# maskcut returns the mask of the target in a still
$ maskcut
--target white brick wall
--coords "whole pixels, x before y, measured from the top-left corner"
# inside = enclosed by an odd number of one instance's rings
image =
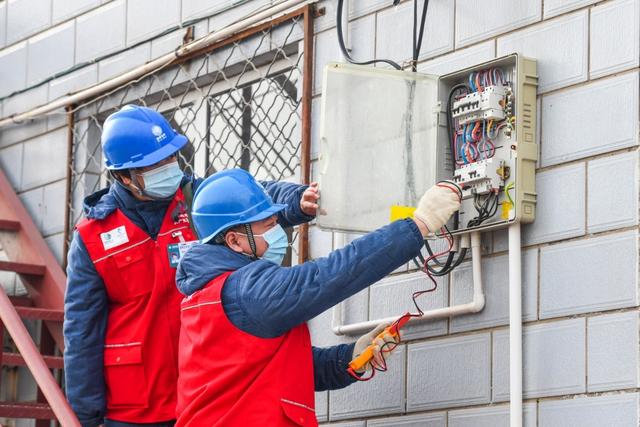
[[[592,78],[638,66],[640,59],[640,28],[637,24],[640,20],[640,0],[628,0],[626,1],[607,2],[592,9],[591,14],[590,49],[590,74]],[[612,23],[615,23],[615,30],[612,31]]]
[[[547,166],[631,146],[638,146],[638,75],[637,71],[605,79],[574,88],[558,92],[542,97],[542,109],[541,166]],[[604,123],[616,123],[611,126],[603,126]]]
[[[116,0],[90,12],[81,16],[77,19],[76,42],[76,63],[82,63],[123,48],[125,45],[125,37],[126,3],[122,0]],[[101,42],[96,43],[97,39]]]
[[[629,312],[625,313],[604,315],[590,318],[587,323],[588,339],[587,345],[588,351],[587,355],[588,367],[588,391],[595,392],[638,387],[640,382],[639,375],[640,363],[637,339],[639,321],[637,312]]]
[[[586,370],[586,359],[585,348],[586,344],[585,319],[571,319],[556,322],[532,325],[524,328],[523,337],[523,366],[525,366],[523,378],[523,394],[525,398],[531,398],[547,396],[559,396],[569,394],[586,392],[585,374]],[[509,401],[509,339],[508,328],[493,333],[493,401]]]
[[[460,337],[432,340],[425,343],[418,343],[409,346],[408,360],[407,395],[407,411],[413,411],[488,403],[491,399],[491,335],[486,333]]]
[[[588,74],[588,11],[584,10],[570,15],[544,22],[535,26],[500,37],[497,39],[498,57],[515,52],[520,52],[527,56],[537,59],[538,65],[539,85],[538,89],[540,93],[587,80]]]
[[[48,27],[51,22],[51,0],[8,0],[7,7],[7,43],[13,43]]]
[[[640,0],[483,0],[434,0],[430,2],[425,40],[417,68],[424,73],[443,74],[516,51],[538,60],[540,168],[537,178],[538,206],[536,223],[523,227],[523,283],[525,426],[638,426],[639,347],[638,342],[638,146],[640,130]],[[389,361],[390,370],[370,382],[315,395],[318,420],[337,426],[508,426],[508,284],[506,232],[500,231],[483,236],[488,257],[482,261],[487,305],[482,313],[407,327],[400,351]],[[203,18],[195,26],[196,38],[217,29],[270,1],[258,0],[234,6],[235,1],[179,0],[0,0],[0,98],[40,82],[75,65],[101,60],[0,102],[2,116],[17,113],[119,74],[174,49],[182,40],[184,29],[160,36],[163,31],[188,20]],[[63,116],[0,129],[0,163],[57,256],[61,260],[66,141]],[[352,55],[357,59],[388,58],[401,62],[409,60],[413,3],[406,0],[394,8],[389,0],[353,1],[350,16]],[[344,302],[345,324],[397,314],[411,308],[410,292],[425,285],[426,279],[405,266],[383,281]],[[335,35],[335,0],[320,0],[328,15],[316,19],[312,145],[314,159],[318,151],[319,119],[323,65],[341,58]],[[438,291],[423,297],[425,309],[470,301],[471,284],[468,264],[463,264],[452,278],[440,281]],[[336,337],[330,330],[331,310],[310,321],[313,343],[322,346],[354,341],[355,337]],[[326,256],[340,240],[330,233],[311,227],[311,256]]]
[[[70,68],[74,63],[74,52],[73,48],[75,36],[75,24],[72,20],[53,28],[29,39],[28,52],[28,63],[27,84],[32,85],[39,82],[52,75]]]
[[[521,0],[493,0],[485,1],[481,4],[474,0],[458,0],[456,4],[456,46],[460,47],[484,40],[492,36],[510,31],[541,20],[541,3],[537,1]]]
[[[618,395],[608,395],[596,397],[583,397],[569,400],[549,401],[540,402],[539,413],[539,427],[590,427],[613,426],[638,426],[638,392]]]

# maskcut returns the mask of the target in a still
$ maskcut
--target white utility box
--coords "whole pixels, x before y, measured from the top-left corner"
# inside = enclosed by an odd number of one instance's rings
[[[442,76],[335,63],[328,64],[324,71],[318,173],[322,194],[317,222],[324,229],[351,232],[367,232],[380,227],[399,217],[408,216],[424,192],[439,180],[452,180],[463,186],[463,205],[451,229],[453,233],[471,229],[503,226],[516,221],[532,222],[535,209],[535,165],[538,153],[535,136],[537,75],[535,61],[513,54],[480,65]]]

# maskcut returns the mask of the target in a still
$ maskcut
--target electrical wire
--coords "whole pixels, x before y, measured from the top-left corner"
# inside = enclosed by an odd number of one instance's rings
[[[514,202],[510,194],[510,190],[514,188],[514,183],[513,181],[508,184],[507,185],[504,190],[506,196],[509,202],[513,205],[514,205]]]
[[[402,70],[402,67],[397,63],[391,60],[385,59],[376,59],[365,61],[357,61],[352,58],[345,45],[344,40],[342,24],[342,20],[343,8],[344,0],[338,0],[337,6],[336,19],[336,24],[337,36],[340,49],[343,55],[348,62],[357,65],[372,65],[378,63],[385,63],[391,66],[397,70]]]
[[[496,214],[498,207],[498,191],[491,191],[488,195],[484,196],[484,200],[482,200],[483,195],[475,194],[473,199],[475,208],[479,215],[468,221],[467,227],[474,227],[479,225]]]
[[[418,0],[414,0],[414,15],[413,38],[413,44],[412,71],[417,72],[417,64],[423,40],[423,38],[426,22],[427,8],[428,10],[429,0],[425,0],[421,18],[419,34],[417,36],[417,6]]]
[[[385,63],[391,66],[397,70],[403,70],[402,66],[396,62],[388,59],[376,59],[364,61],[356,61],[351,55],[346,47],[344,40],[343,25],[342,20],[344,5],[344,0],[338,0],[336,8],[336,26],[338,42],[341,52],[346,60],[350,63],[357,65],[372,65],[378,63]],[[417,7],[418,0],[414,0],[414,13],[413,32],[412,55],[412,71],[417,71],[417,63],[424,37],[426,22],[426,18],[429,0],[425,1],[418,30]],[[396,6],[399,4],[400,0],[394,0],[393,4]]]
[[[448,248],[438,253],[430,253],[430,257],[426,258],[422,267],[433,286],[428,289],[414,292],[412,295],[412,300],[416,310],[415,313],[408,312],[401,316],[388,327],[396,330],[397,336],[393,342],[385,342],[380,348],[380,353],[385,353],[393,351],[401,341],[401,335],[400,328],[411,318],[415,318],[423,316],[424,312],[418,303],[417,298],[424,294],[433,292],[437,289],[438,285],[435,279],[438,275],[431,272],[428,264],[437,258],[451,253],[453,248],[453,237],[445,225],[440,230],[442,236],[447,240]],[[347,371],[353,378],[359,381],[368,381],[372,379],[377,371],[382,372],[387,371],[386,361],[382,355],[379,363],[372,359],[367,364],[371,373],[367,376],[361,376],[352,369],[348,367]],[[456,193],[461,201],[462,197],[462,190],[455,182],[449,181],[441,181],[436,184],[437,186],[450,189]],[[467,252],[464,248],[462,253]],[[456,262],[461,262],[461,259]],[[461,258],[463,260],[464,254]]]

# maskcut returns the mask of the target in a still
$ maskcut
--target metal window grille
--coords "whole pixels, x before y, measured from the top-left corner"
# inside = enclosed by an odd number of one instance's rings
[[[65,255],[71,236],[71,230],[83,217],[83,198],[110,184],[111,178],[104,166],[100,144],[102,125],[107,116],[127,104],[145,105],[160,111],[178,132],[187,136],[189,142],[179,153],[179,162],[187,173],[202,177],[230,168],[242,168],[252,173],[257,179],[309,182],[309,120],[311,96],[311,6],[305,7],[267,23],[256,26],[219,43],[207,51],[176,64],[172,64],[80,105],[69,107],[70,142],[65,240]],[[307,227],[299,227],[298,249],[293,252],[301,261],[307,258]]]

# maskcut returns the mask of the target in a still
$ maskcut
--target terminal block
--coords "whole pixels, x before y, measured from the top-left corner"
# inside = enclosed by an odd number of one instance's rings
[[[486,194],[491,191],[495,191],[504,186],[504,182],[509,176],[509,168],[504,161],[494,158],[484,160],[464,165],[456,169],[453,180],[463,188],[463,198],[476,194]]]
[[[483,91],[472,93],[453,103],[452,112],[453,118],[458,120],[461,126],[462,125],[482,120],[495,120],[497,121],[505,119],[505,101],[507,93],[507,88],[503,86],[487,86]]]

